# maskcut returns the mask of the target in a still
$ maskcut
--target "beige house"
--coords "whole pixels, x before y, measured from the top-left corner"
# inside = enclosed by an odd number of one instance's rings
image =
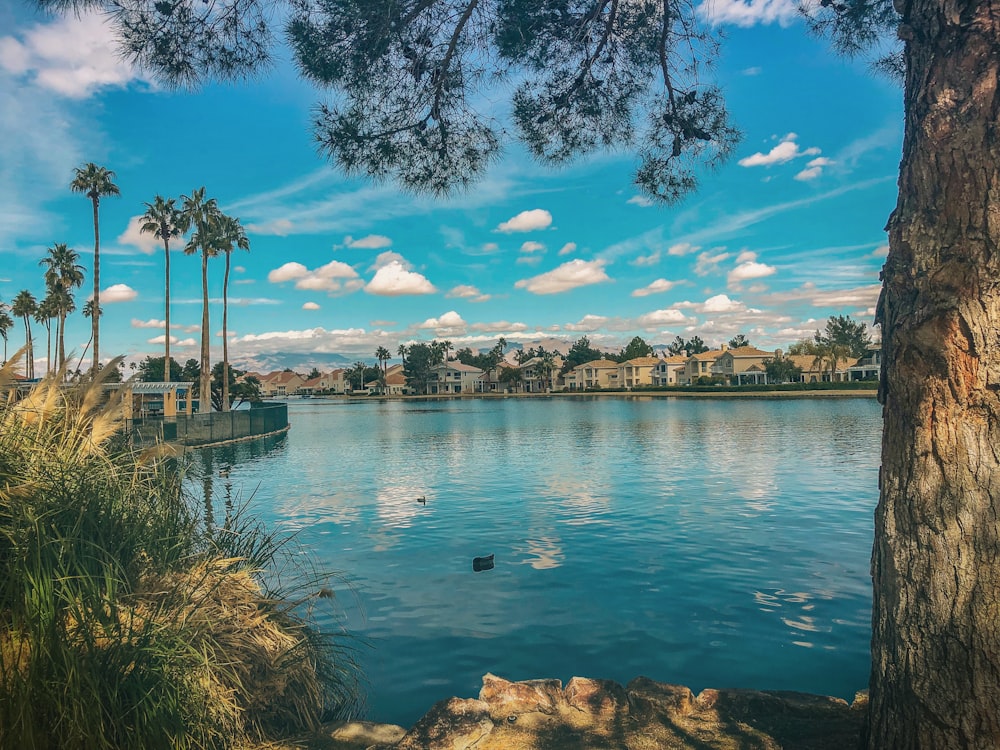
[[[544,371],[541,366],[543,362],[543,357],[534,357],[521,364],[520,368],[522,377],[521,386],[522,390],[529,393],[546,392],[556,390],[559,378],[559,372],[563,364],[563,358],[557,355],[551,359],[552,370]]]
[[[309,395],[324,392],[332,391],[334,382],[330,374],[321,374],[318,377],[306,380],[299,388],[299,393],[303,395]]]
[[[799,382],[811,383],[831,381],[831,374],[829,364],[826,360],[818,361],[814,355],[786,355],[786,359],[790,360],[803,371]],[[839,359],[832,378],[835,383],[850,380],[849,368],[856,364],[859,360],[847,359]]]
[[[261,395],[270,398],[281,398],[297,394],[301,386],[305,383],[305,379],[291,371],[274,371],[263,378],[261,382]]]
[[[483,392],[482,378],[485,373],[479,368],[456,361],[451,360],[445,363],[441,363],[431,368],[431,376],[428,382],[428,393],[435,394],[449,394]]]
[[[760,384],[767,383],[764,368],[764,362],[775,356],[775,353],[764,351],[751,346],[745,347],[731,348],[725,347],[710,369],[710,374],[714,377],[723,378],[729,385]]]
[[[696,384],[700,377],[713,377],[712,367],[717,359],[725,352],[725,349],[718,349],[691,355],[687,359],[684,370],[678,374],[677,381],[679,385],[685,385]]]
[[[662,360],[656,357],[640,357],[628,360],[618,365],[618,383],[620,387],[631,388],[653,385],[653,373]]]
[[[407,385],[407,381],[402,371],[402,366],[399,366],[399,370],[393,372],[391,367],[386,373],[385,381],[386,395],[396,396],[409,394],[410,390]]]
[[[671,386],[678,385],[678,378],[684,371],[687,363],[688,357],[681,354],[658,360],[658,363],[654,369],[651,377],[653,385],[658,386]]]
[[[567,390],[582,390],[590,388],[618,388],[618,369],[619,363],[605,359],[600,359],[585,363],[577,366],[566,375],[565,381]]]

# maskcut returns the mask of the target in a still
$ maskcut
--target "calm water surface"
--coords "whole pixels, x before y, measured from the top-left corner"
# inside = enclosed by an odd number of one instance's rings
[[[350,627],[373,643],[361,656],[371,683],[368,718],[410,725],[436,700],[453,695],[474,697],[487,670],[511,679],[582,675],[626,681],[638,675],[691,686],[803,690],[849,698],[867,684],[871,602],[869,568],[881,430],[880,408],[873,399],[748,400],[662,399],[637,397],[345,403],[305,400],[290,403],[291,432],[281,440],[202,452],[216,471],[232,464],[229,480],[266,520],[296,531],[322,567],[346,571],[357,596],[343,595]],[[495,553],[495,570],[473,573],[472,557]]]

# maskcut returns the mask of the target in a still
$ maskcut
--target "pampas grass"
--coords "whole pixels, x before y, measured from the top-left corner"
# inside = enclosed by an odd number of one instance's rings
[[[237,509],[220,529],[208,529],[183,493],[177,461],[165,448],[134,452],[122,435],[119,397],[98,380],[67,388],[58,373],[19,395],[9,369],[0,367],[0,748],[31,750],[101,748],[231,748],[315,727],[324,717],[350,715],[359,704],[359,677],[349,637],[316,631],[311,619],[323,578],[307,570],[288,588],[276,589],[272,570],[295,558],[285,542]]]

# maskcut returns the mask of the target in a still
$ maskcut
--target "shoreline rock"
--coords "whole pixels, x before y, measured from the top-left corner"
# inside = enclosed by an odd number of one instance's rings
[[[479,698],[450,698],[438,702],[411,728],[352,721],[328,729],[324,743],[309,746],[334,750],[563,750],[658,750],[670,748],[700,750],[840,750],[857,746],[866,715],[867,691],[858,693],[851,704],[838,698],[786,691],[762,691],[743,689],[707,689],[695,696],[689,688],[638,677],[624,686],[609,680],[574,677],[563,687],[560,680],[548,679],[514,682],[486,673]]]

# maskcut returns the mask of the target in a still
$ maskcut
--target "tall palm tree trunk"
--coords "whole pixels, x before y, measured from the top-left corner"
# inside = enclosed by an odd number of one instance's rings
[[[228,282],[230,271],[230,252],[225,252],[225,268],[223,290],[223,307],[222,330],[223,358],[222,383],[222,410],[227,413],[230,409],[229,398],[229,384],[228,335]]]
[[[164,236],[165,262],[165,346],[164,369],[164,382],[169,383],[171,379],[170,339],[171,335],[170,318],[170,269],[169,238]]]
[[[202,322],[200,377],[199,402],[199,413],[210,413],[212,409],[211,398],[211,373],[209,344],[210,340],[209,304],[207,266],[208,254],[203,248],[202,255],[203,310]]]
[[[25,377],[30,379],[34,377],[33,349],[30,325],[27,315],[22,316],[25,327],[25,338],[26,342],[25,355]]]
[[[99,354],[100,302],[100,245],[99,222],[99,198],[96,195],[92,196],[95,245],[94,252],[93,289],[94,313],[92,317],[93,360],[92,373],[96,377],[100,360]]]
[[[64,342],[64,331],[66,314],[64,310],[60,310],[57,326],[57,369],[62,368],[65,359]]]

